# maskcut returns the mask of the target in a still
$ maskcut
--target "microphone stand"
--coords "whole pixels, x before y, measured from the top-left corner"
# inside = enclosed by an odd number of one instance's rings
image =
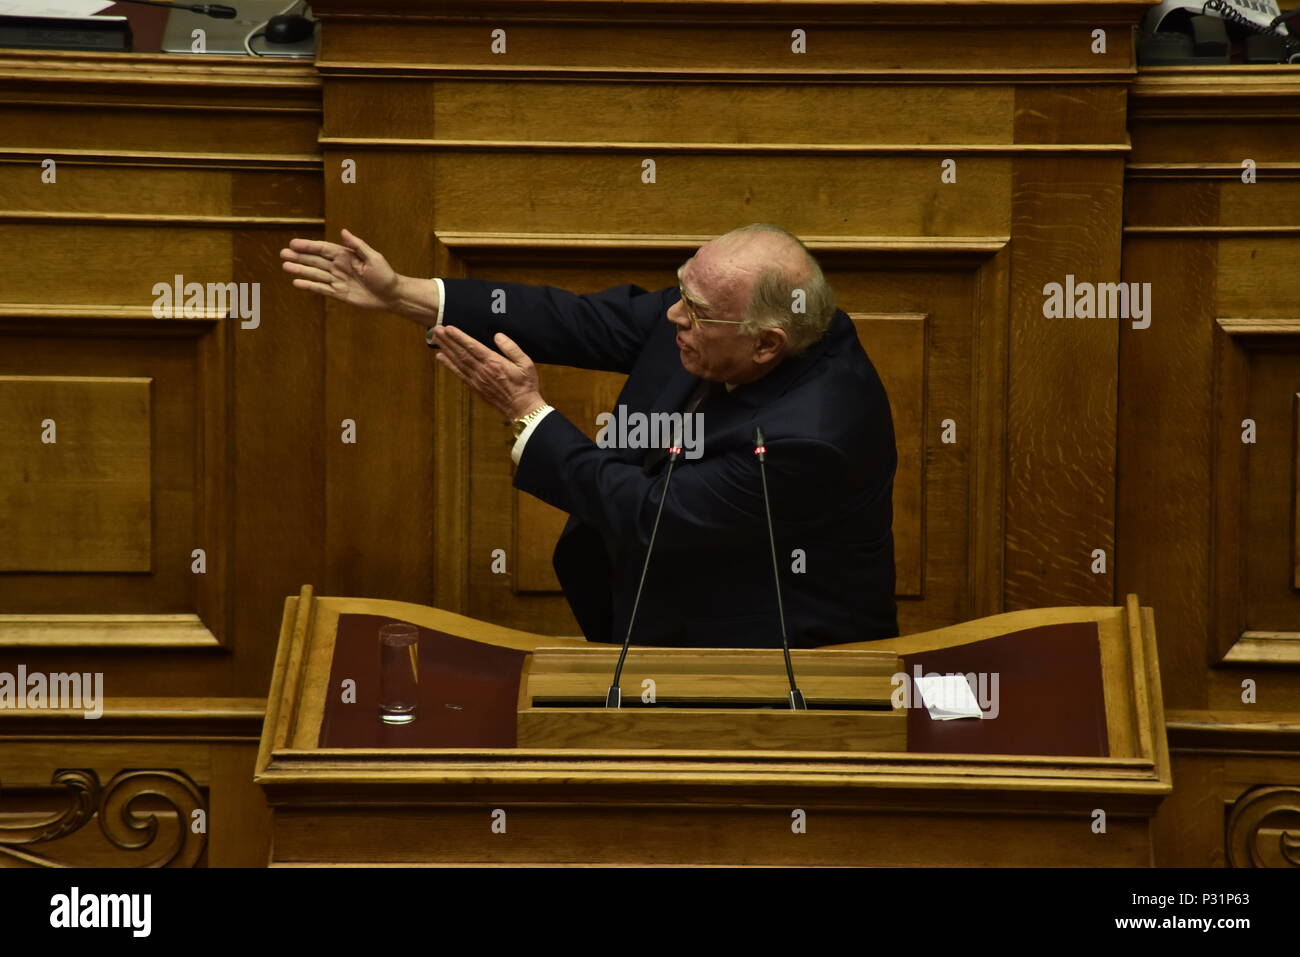
[[[619,684],[622,671],[630,644],[633,629],[663,509],[669,490],[673,468],[682,450],[680,445],[669,447],[669,458],[663,491],[652,529],[645,559],[626,634],[610,687],[607,692],[606,707],[616,709],[621,708],[621,689]]]
[[[790,686],[789,699],[791,710],[808,710],[802,693],[797,687],[793,670],[783,609],[779,568],[775,546],[775,541],[765,469],[765,439],[761,426],[755,425],[753,436],[755,452],[759,462],[773,568],[785,666]]]

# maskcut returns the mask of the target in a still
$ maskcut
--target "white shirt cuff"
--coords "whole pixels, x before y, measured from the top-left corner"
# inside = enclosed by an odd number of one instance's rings
[[[538,424],[554,409],[550,405],[545,405],[542,412],[526,426],[512,447],[511,456],[515,466],[519,464],[525,445]]]
[[[438,303],[438,308],[435,325],[427,328],[425,338],[426,344],[433,345],[433,331],[435,327],[443,323],[445,300],[445,288],[442,279],[438,277],[433,277],[432,281],[436,284]]]

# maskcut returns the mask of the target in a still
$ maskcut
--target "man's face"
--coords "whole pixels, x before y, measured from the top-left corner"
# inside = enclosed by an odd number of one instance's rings
[[[679,301],[668,310],[667,317],[677,328],[677,342],[682,363],[688,372],[703,379],[737,384],[748,381],[754,376],[755,336],[743,333],[736,322],[744,317],[744,303],[748,301],[749,284],[745,275],[715,269],[706,254],[706,247],[679,270],[679,284],[695,315],[702,320],[731,320],[727,323],[702,321],[697,328],[691,320],[685,302]]]

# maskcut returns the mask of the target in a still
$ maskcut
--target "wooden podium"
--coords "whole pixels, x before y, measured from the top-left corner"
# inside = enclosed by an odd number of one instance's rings
[[[458,864],[1145,866],[1152,864],[1151,820],[1170,783],[1152,613],[1130,595],[1125,607],[1051,608],[1012,612],[897,639],[794,652],[794,668],[809,711],[790,712],[780,650],[631,649],[624,669],[622,709],[603,707],[617,648],[507,629],[429,607],[390,601],[315,596],[307,585],[287,601],[255,778],[274,809],[271,865]],[[386,725],[379,720],[377,628],[395,619],[419,626],[420,710],[409,725]],[[985,712],[981,718],[934,720],[915,691],[915,676],[964,673]]]

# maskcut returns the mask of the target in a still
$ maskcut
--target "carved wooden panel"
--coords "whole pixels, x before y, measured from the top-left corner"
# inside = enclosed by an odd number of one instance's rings
[[[1140,70],[1127,101],[1133,148],[1125,174],[1124,280],[1152,283],[1153,315],[1148,329],[1120,324],[1116,575],[1119,592],[1135,591],[1154,606],[1160,627],[1162,681],[1168,706],[1201,713],[1214,710],[1237,722],[1295,726],[1287,712],[1300,708],[1300,656],[1295,505],[1297,464],[1295,396],[1300,379],[1300,319],[1295,262],[1300,234],[1295,217],[1300,188],[1294,158],[1297,144],[1296,77],[1284,68],[1244,72],[1235,67]],[[1253,783],[1284,783],[1274,768],[1250,765],[1236,794]],[[1176,768],[1178,786],[1201,792],[1203,783]],[[1237,733],[1222,739],[1224,749],[1248,748]],[[1221,829],[1223,804],[1213,827]]]
[[[85,450],[80,466],[104,486],[130,463],[133,517],[91,486],[76,504],[43,508],[44,526],[8,527],[0,583],[0,668],[60,669],[72,648],[94,648],[110,694],[258,693],[267,683],[283,599],[306,581],[323,581],[325,457],[321,432],[325,375],[322,302],[288,286],[277,252],[292,236],[317,234],[324,212],[319,150],[320,79],[311,63],[158,56],[143,61],[130,54],[0,50],[0,240],[22,252],[24,268],[6,270],[0,293],[0,376],[54,382],[147,382],[148,403],[125,416],[113,391],[57,414],[60,443],[71,443],[82,425],[104,441]],[[200,316],[155,315],[156,283],[173,283],[179,274],[185,282],[237,283],[260,292],[260,322],[230,322],[207,302]],[[24,468],[6,418],[0,472]],[[77,400],[77,389],[58,387],[54,404]],[[28,514],[0,506],[0,523]]]

